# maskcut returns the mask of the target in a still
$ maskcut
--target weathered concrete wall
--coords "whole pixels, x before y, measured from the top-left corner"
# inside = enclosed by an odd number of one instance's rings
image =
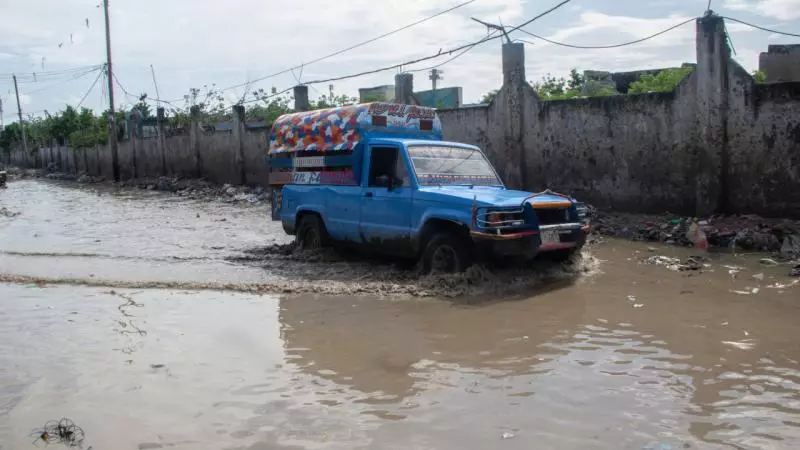
[[[196,177],[195,155],[188,134],[164,138],[163,157],[159,138],[135,139],[119,142],[118,154],[122,179],[141,178],[151,178],[162,176]],[[95,176],[113,177],[110,151],[106,146],[87,149],[77,149],[55,146],[34,150],[28,153],[18,149],[13,150],[0,161],[16,166],[45,168],[51,163],[55,164],[56,170],[69,173],[84,173]],[[198,139],[202,162],[201,176],[218,183],[241,183],[241,176],[237,161],[238,142],[231,133],[200,133]],[[266,159],[267,131],[246,132],[242,135],[245,172],[248,184],[266,186],[268,177]]]
[[[604,208],[645,212],[670,211],[697,215],[715,212],[752,212],[764,215],[800,217],[800,83],[756,84],[750,75],[731,58],[721,17],[707,16],[697,21],[697,67],[673,92],[589,98],[559,101],[541,101],[524,79],[514,74],[525,63],[512,54],[504,55],[505,84],[489,106],[440,111],[446,139],[470,143],[483,148],[508,185],[534,191],[550,188],[568,193]]]

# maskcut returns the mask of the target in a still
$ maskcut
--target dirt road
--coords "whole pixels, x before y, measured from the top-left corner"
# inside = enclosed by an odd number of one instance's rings
[[[69,417],[85,431],[85,448],[249,449],[308,448],[341,449],[571,449],[798,448],[800,444],[800,344],[796,341],[800,291],[783,269],[761,266],[757,256],[710,255],[701,270],[677,271],[644,262],[654,254],[686,258],[692,252],[614,241],[599,244],[575,267],[538,266],[499,273],[476,270],[465,276],[421,278],[409,267],[344,255],[295,255],[284,244],[290,242],[262,208],[193,202],[163,194],[18,180],[0,194],[0,450],[34,448],[31,432],[53,418]]]

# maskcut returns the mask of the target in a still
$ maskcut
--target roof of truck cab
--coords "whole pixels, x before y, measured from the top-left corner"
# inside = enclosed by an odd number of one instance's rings
[[[436,140],[436,141],[412,138],[392,137],[379,137],[370,139],[370,144],[375,144],[379,145],[384,144],[388,145],[391,144],[397,144],[407,146],[416,146],[420,145],[429,146],[438,146],[455,147],[467,149],[476,149],[480,150],[480,148],[473,145],[457,142]]]
[[[418,139],[427,141],[440,140],[442,135],[441,122],[433,108],[419,106],[384,103],[368,103],[327,109],[283,115],[275,121],[270,134],[268,151],[270,155],[303,151],[332,152],[352,150],[366,138],[391,137]]]

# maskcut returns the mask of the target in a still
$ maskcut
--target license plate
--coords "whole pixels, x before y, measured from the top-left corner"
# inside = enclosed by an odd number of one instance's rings
[[[542,244],[551,244],[560,242],[560,236],[557,230],[553,230],[542,231],[541,236]]]

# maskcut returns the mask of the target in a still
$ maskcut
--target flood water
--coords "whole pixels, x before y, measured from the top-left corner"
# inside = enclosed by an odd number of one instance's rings
[[[85,431],[85,445],[98,449],[684,449],[800,449],[800,344],[797,338],[800,313],[800,286],[786,276],[786,269],[760,267],[757,256],[711,255],[705,270],[680,272],[641,262],[651,255],[689,256],[693,252],[611,240],[591,248],[579,269],[533,267],[545,275],[494,274],[481,277],[426,280],[395,264],[348,257],[303,258],[269,250],[269,245],[289,241],[261,207],[242,207],[188,200],[161,194],[20,180],[0,193],[0,270],[0,384],[0,450],[34,448],[32,431],[50,420],[69,417]],[[428,295],[462,289],[458,283],[470,285],[467,297]]]

